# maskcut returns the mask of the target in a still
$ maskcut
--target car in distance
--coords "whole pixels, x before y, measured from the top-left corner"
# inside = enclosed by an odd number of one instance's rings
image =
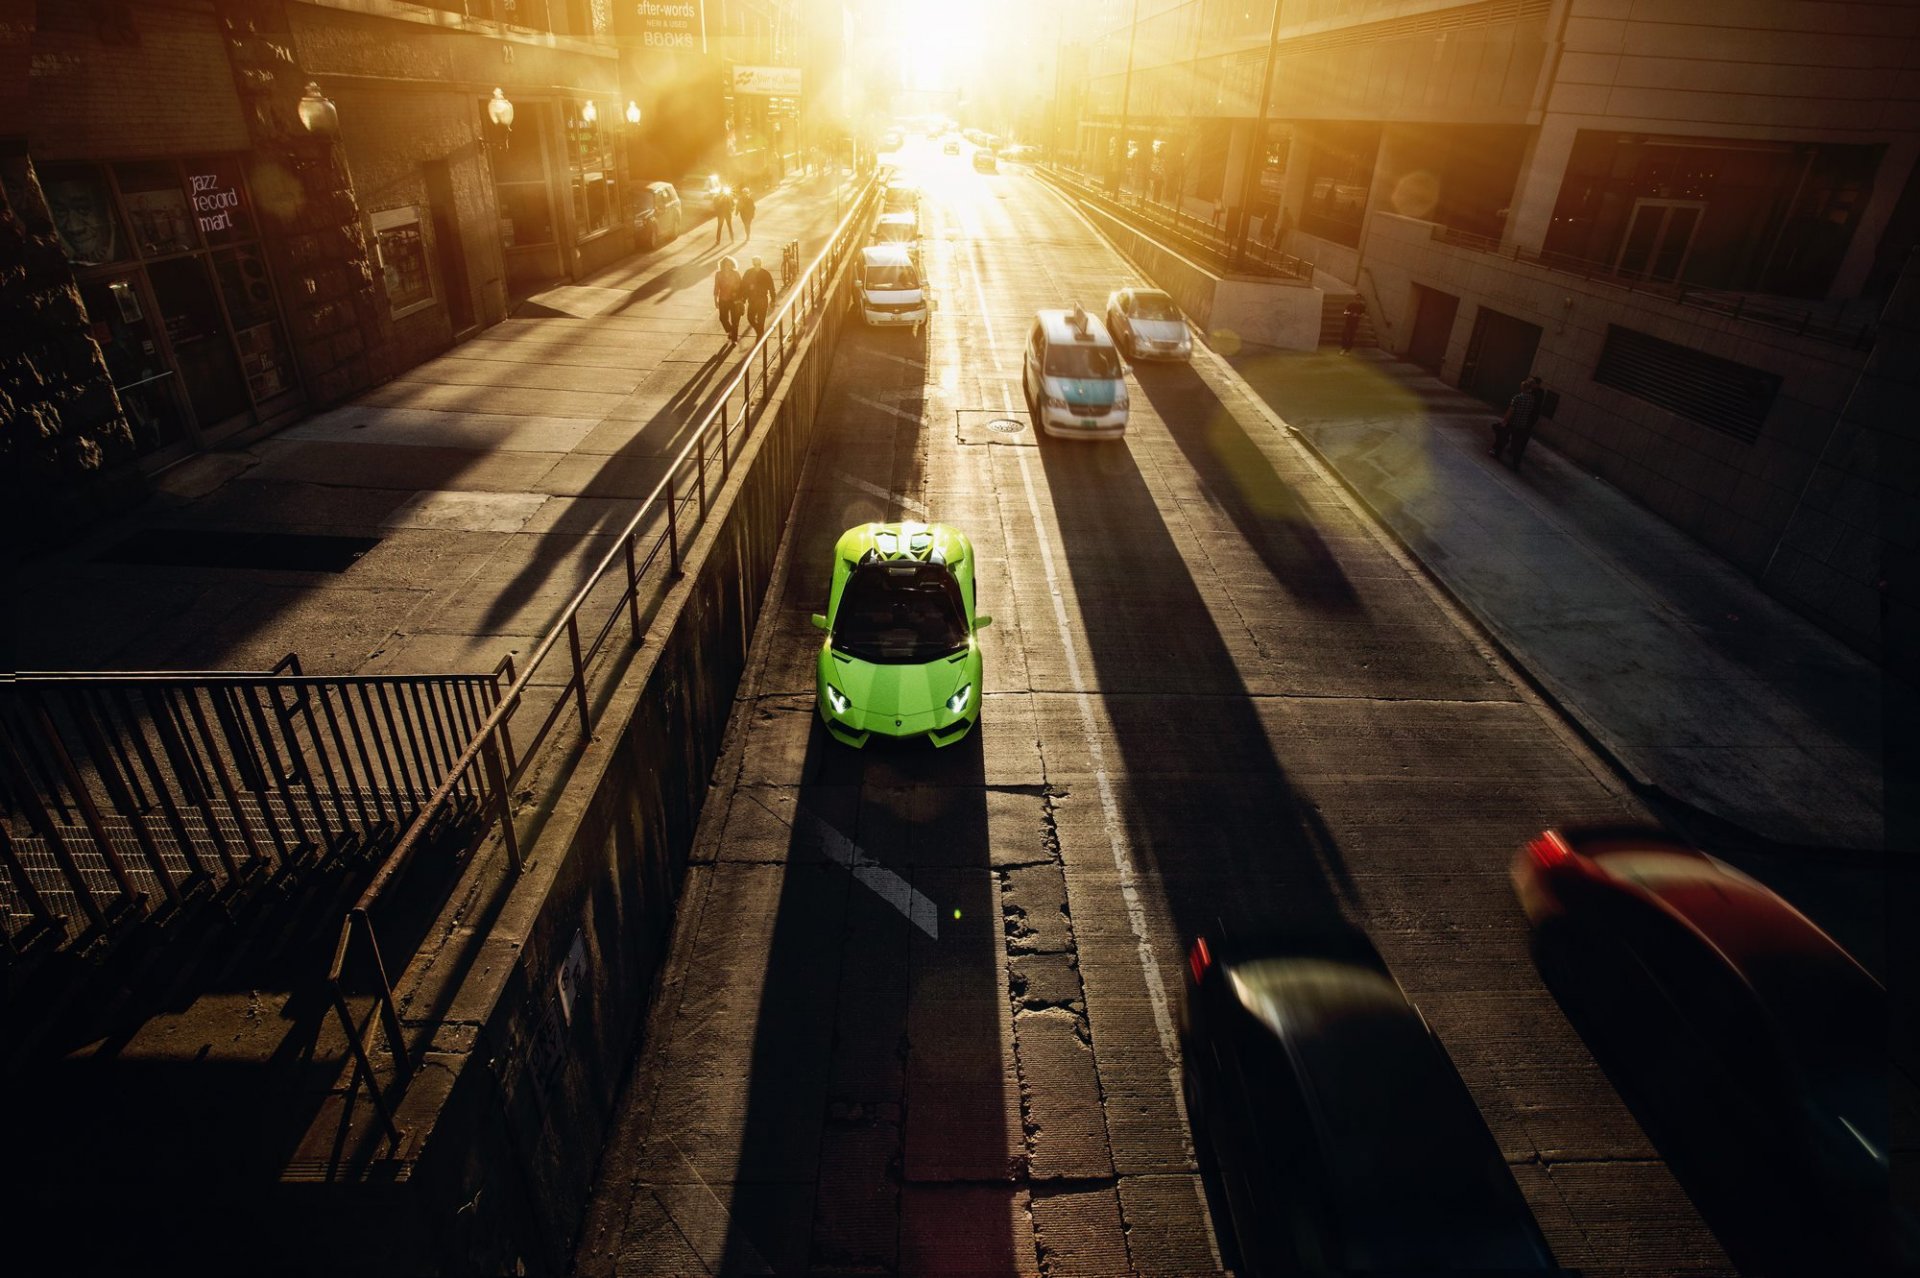
[[[1190,359],[1191,339],[1185,320],[1169,295],[1159,290],[1123,288],[1111,294],[1106,306],[1106,324],[1117,345],[1130,359],[1155,358]]]
[[[812,617],[813,626],[828,632],[817,657],[817,710],[832,737],[858,749],[874,735],[893,739],[924,738],[936,746],[948,746],[962,739],[979,719],[983,667],[978,634],[992,619],[976,612],[974,552],[967,536],[947,524],[867,523],[847,530],[835,545],[827,611]]]
[[[876,220],[872,235],[873,243],[894,243],[912,245],[919,240],[919,228],[917,215],[909,211],[883,212]]]
[[[1656,829],[1636,825],[1548,829],[1515,854],[1510,878],[1534,933],[1540,970],[1604,1063],[1618,1072],[1658,1144],[1668,1144],[1724,1195],[1733,1192],[1761,1224],[1746,1244],[1788,1269],[1863,1272],[1916,1262],[1916,1221],[1889,1208],[1889,1146],[1892,1108],[1914,1113],[1913,1083],[1891,1066],[1885,1039],[1889,1005],[1883,987],[1823,930],[1762,883]]]
[[[1037,312],[1023,356],[1023,385],[1033,417],[1041,432],[1058,437],[1113,438],[1125,433],[1130,404],[1121,358],[1105,329],[1077,305],[1072,310],[1046,309]]]
[[[910,182],[895,178],[889,181],[882,194],[882,212],[911,212],[917,216],[919,210],[921,193],[919,187]]]
[[[904,143],[903,135],[897,130],[889,130],[883,134],[878,150],[887,151],[897,151]]]
[[[942,152],[946,155],[958,155],[960,151],[959,140],[950,138],[945,141]]]
[[[1190,949],[1180,1021],[1184,1091],[1204,1174],[1224,1202],[1223,1244],[1239,1252],[1228,1263],[1243,1274],[1554,1270],[1553,1257],[1496,1143],[1446,1052],[1363,933],[1339,926],[1266,937],[1199,937]]]
[[[685,210],[676,189],[667,182],[651,182],[642,186],[636,196],[636,229],[641,246],[648,251],[677,237],[684,230]]]
[[[972,157],[972,166],[976,171],[986,173],[998,173],[998,164],[994,151],[984,148],[976,150]]]

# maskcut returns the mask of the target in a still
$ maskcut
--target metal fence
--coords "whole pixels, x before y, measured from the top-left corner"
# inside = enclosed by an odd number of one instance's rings
[[[250,882],[278,880],[391,837],[444,785],[471,804],[483,797],[474,779],[452,775],[453,763],[501,701],[500,675],[305,676],[291,653],[271,671],[259,673],[0,674],[0,926],[13,949],[92,943],[126,923],[240,890]]]
[[[523,870],[522,834],[509,796],[519,792],[549,741],[570,721],[576,747],[589,742],[597,720],[589,675],[616,637],[624,638],[629,651],[645,642],[647,615],[682,571],[684,546],[703,524],[747,437],[760,425],[769,398],[799,346],[828,308],[846,304],[832,284],[846,257],[864,244],[878,184],[870,177],[855,195],[825,247],[793,284],[757,343],[718,393],[716,403],[692,426],[686,443],[588,576],[411,822],[343,922],[329,973],[334,1005],[355,1060],[355,1082],[365,1085],[391,1145],[400,1143],[394,1103],[413,1069],[372,913],[386,889],[403,873],[446,810],[470,784],[487,797],[483,816],[500,836],[513,876]],[[516,763],[506,726],[543,675],[564,674],[557,697],[525,741]],[[352,1012],[347,976],[350,967],[372,979],[373,1004],[361,1019]],[[395,1066],[391,1081],[383,1086],[371,1063],[378,1020]]]
[[[1051,163],[1036,166],[1049,178],[1079,198],[1112,211],[1153,225],[1178,241],[1191,253],[1213,259],[1215,265],[1226,265],[1232,270],[1234,243],[1222,229],[1175,206],[1152,200],[1137,192],[1094,185],[1084,174]],[[1250,236],[1243,247],[1244,253],[1240,269],[1312,283],[1315,269],[1314,263],[1265,245]]]

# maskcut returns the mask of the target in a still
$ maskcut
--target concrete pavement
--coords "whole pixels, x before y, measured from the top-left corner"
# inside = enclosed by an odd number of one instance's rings
[[[720,254],[761,255],[778,275],[781,244],[797,238],[809,259],[836,223],[837,176],[785,182],[762,197],[753,239],[715,246],[712,222],[699,223],[667,246],[523,301],[509,319],[362,396],[246,447],[200,455],[157,476],[155,499],[59,554],[20,568],[9,596],[19,618],[0,663],[16,669],[264,669],[292,650],[313,673],[484,671],[537,642],[685,441],[685,429],[746,355],[751,343],[728,348],[712,308],[709,279]],[[206,562],[118,563],[171,531],[365,538],[376,543],[344,571],[314,571],[297,564],[239,568]]]
[[[1535,678],[1639,783],[1773,841],[1806,848],[1883,850],[1883,677],[1878,668],[1767,596],[1724,561],[1633,501],[1535,440],[1518,473],[1488,456],[1493,409],[1409,364],[1375,356],[1248,351],[1233,359],[1237,369]]]

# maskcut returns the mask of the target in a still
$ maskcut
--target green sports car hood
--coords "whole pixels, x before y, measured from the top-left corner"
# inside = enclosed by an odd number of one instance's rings
[[[890,715],[918,714],[943,708],[947,700],[973,678],[977,678],[978,664],[977,647],[958,654],[923,664],[898,665],[873,663],[829,653],[823,662],[823,668],[830,668],[829,679],[850,699],[854,708],[869,714]]]

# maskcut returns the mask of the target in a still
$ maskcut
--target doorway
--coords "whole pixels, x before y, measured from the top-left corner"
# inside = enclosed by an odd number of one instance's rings
[[[448,163],[444,160],[433,160],[423,165],[434,243],[453,336],[457,342],[475,328],[475,313],[463,241],[461,236]]]
[[[248,420],[252,406],[205,261],[196,255],[150,262],[147,271],[157,310],[204,443]]]
[[[1459,384],[1462,389],[1496,407],[1504,407],[1518,391],[1520,383],[1531,371],[1543,331],[1541,327],[1481,306],[1478,310]]]
[[[1706,202],[1645,198],[1635,202],[1615,265],[1615,274],[1631,279],[1664,282],[1678,281],[1685,266],[1694,236],[1706,207]]]
[[[1409,361],[1434,372],[1439,370],[1444,359],[1460,301],[1457,296],[1414,283],[1415,316],[1406,356]]]

